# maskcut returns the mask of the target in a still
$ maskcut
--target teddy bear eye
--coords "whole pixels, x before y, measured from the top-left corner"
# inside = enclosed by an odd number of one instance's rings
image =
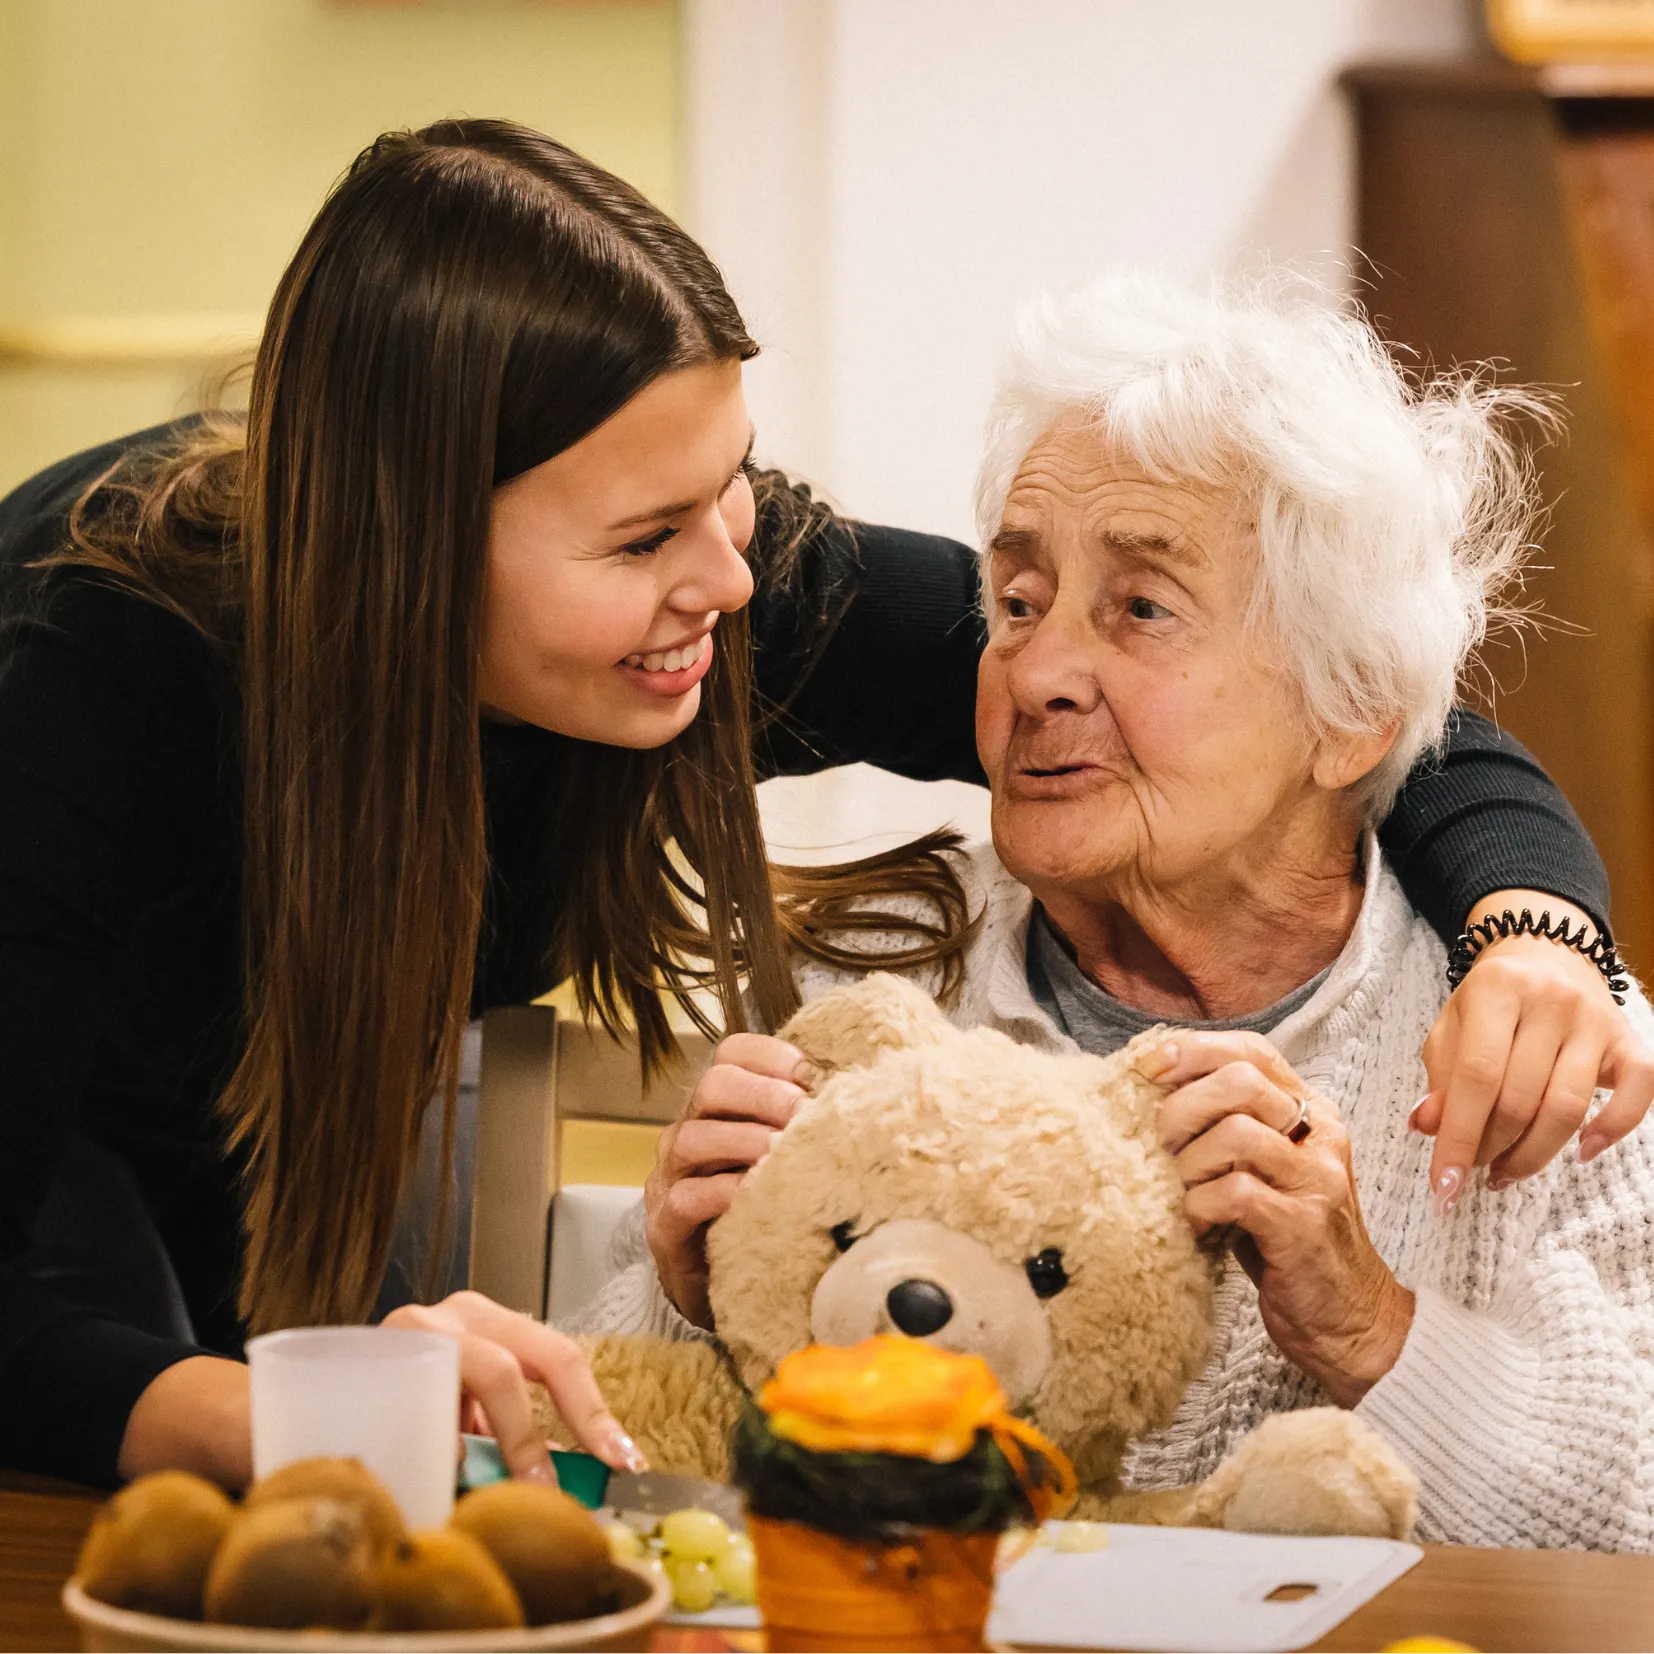
[[[853,1232],[853,1220],[845,1220],[833,1226],[830,1232],[835,1245],[840,1253],[848,1251],[858,1238]]]
[[[1026,1260],[1025,1269],[1031,1285],[1037,1297],[1047,1300],[1062,1291],[1068,1285],[1068,1277],[1064,1267],[1061,1252],[1055,1248],[1048,1248]]]

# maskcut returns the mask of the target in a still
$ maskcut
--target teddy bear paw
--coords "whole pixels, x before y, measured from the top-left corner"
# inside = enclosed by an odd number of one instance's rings
[[[1354,1535],[1406,1539],[1417,1517],[1417,1478],[1385,1440],[1363,1421],[1340,1409],[1328,1407],[1278,1414],[1267,1420],[1238,1446],[1212,1479],[1221,1498],[1219,1524],[1228,1530],[1299,1535]]]

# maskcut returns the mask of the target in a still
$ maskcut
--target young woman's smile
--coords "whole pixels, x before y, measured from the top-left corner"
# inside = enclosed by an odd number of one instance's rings
[[[628,656],[621,664],[623,670],[632,675],[635,685],[647,693],[670,699],[682,695],[699,683],[711,665],[714,647],[712,631],[708,630],[697,637],[678,645]]]

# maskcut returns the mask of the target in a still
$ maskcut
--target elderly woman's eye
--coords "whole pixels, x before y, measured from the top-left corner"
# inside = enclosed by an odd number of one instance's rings
[[[1063,1290],[1069,1284],[1060,1249],[1047,1248],[1025,1261],[1025,1270],[1036,1296],[1042,1299],[1049,1299]]]
[[[1006,615],[1012,619],[1025,619],[1034,617],[1034,609],[1032,603],[1025,598],[1013,595],[1006,598],[1003,605]]]
[[[1145,597],[1135,597],[1128,603],[1128,611],[1132,618],[1146,621],[1170,618],[1170,611],[1159,604]]]

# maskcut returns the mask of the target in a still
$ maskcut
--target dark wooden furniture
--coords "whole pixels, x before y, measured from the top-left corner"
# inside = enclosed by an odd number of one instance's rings
[[[1314,1646],[1324,1650],[1372,1650],[1404,1637],[1429,1632],[1466,1642],[1481,1650],[1654,1650],[1654,1557],[1431,1547],[1418,1566]],[[0,1472],[0,1651],[74,1649],[79,1642],[56,1604],[100,1495],[58,1483]],[[653,1643],[659,1654],[757,1648],[755,1636],[660,1628]]]
[[[1496,360],[1517,380],[1552,387],[1566,412],[1566,435],[1538,456],[1550,519],[1527,591],[1556,623],[1543,637],[1487,650],[1497,718],[1535,751],[1571,797],[1604,854],[1613,883],[1615,929],[1634,968],[1654,970],[1654,644],[1651,616],[1654,522],[1654,71],[1515,68],[1490,60],[1427,67],[1367,66],[1346,75],[1358,126],[1357,277],[1382,332],[1429,367]]]

